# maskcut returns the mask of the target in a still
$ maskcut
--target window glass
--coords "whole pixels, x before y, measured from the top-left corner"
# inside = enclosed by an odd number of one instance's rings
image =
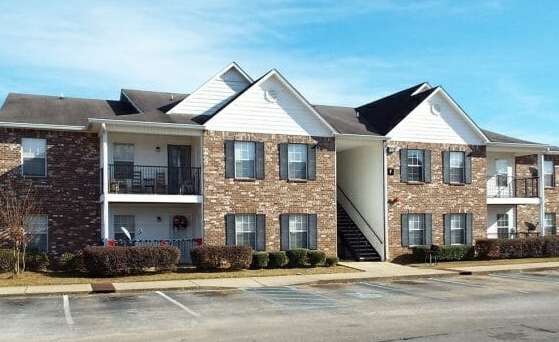
[[[247,142],[235,141],[235,178],[255,178],[255,142]]]
[[[545,213],[544,230],[544,235],[556,235],[556,230],[555,213]]]
[[[46,139],[22,138],[21,144],[22,152],[22,174],[25,176],[38,177],[42,177],[46,176]]]
[[[288,175],[289,179],[307,179],[307,145],[303,144],[288,144]]]
[[[451,214],[450,218],[451,230],[451,244],[465,244],[465,215],[461,214]]]
[[[308,229],[307,216],[302,214],[293,214],[289,216],[289,249],[298,248],[308,248]]]
[[[113,151],[114,175],[115,179],[133,179],[134,159],[134,144],[113,144]]]
[[[123,227],[128,231],[133,241],[135,238],[135,215],[114,215],[114,220],[113,224],[114,232],[114,239],[116,240],[129,241],[128,238],[122,229]]]
[[[509,238],[509,218],[508,214],[497,214],[497,232],[498,238],[505,238],[505,239]]]
[[[408,217],[409,239],[409,245],[425,245],[425,229],[424,214],[409,214]]]
[[[544,178],[544,186],[547,187],[553,187],[554,185],[554,165],[553,161],[544,161],[543,168],[544,168],[543,172]]]
[[[27,251],[38,251],[48,253],[48,215],[32,215],[24,218],[24,223],[26,227],[26,234],[28,234],[28,242]]]
[[[450,158],[449,162],[450,172],[450,183],[465,183],[464,174],[465,176],[464,169],[464,152],[450,152]]]
[[[414,181],[421,182],[424,180],[423,169],[423,163],[424,165],[423,156],[423,152],[420,150],[407,150],[407,181]]]
[[[255,215],[245,214],[241,214],[239,215],[235,215],[235,225],[236,245],[246,245],[256,249],[256,222]]]

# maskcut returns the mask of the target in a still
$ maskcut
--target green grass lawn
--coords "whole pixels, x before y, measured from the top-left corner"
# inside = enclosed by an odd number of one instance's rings
[[[409,264],[409,266],[424,268],[446,269],[450,269],[460,267],[480,266],[499,265],[522,264],[531,263],[554,262],[559,262],[559,257],[555,257],[553,258],[535,258],[513,259],[482,260],[464,261],[440,262],[436,265],[429,266],[429,264],[419,263]]]

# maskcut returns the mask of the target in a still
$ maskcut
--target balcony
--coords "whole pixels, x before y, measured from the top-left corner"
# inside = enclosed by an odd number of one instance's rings
[[[488,177],[487,182],[487,198],[538,198],[538,177],[516,177],[500,174]]]
[[[122,163],[120,164],[110,164],[108,172],[109,178],[109,192],[121,194],[160,194],[183,195],[201,195],[201,171],[200,167],[177,167],[155,166],[145,166]]]

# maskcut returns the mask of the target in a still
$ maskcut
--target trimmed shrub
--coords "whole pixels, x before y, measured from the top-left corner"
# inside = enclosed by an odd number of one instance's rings
[[[521,239],[484,239],[476,240],[476,244],[475,249],[477,258],[482,259],[501,259],[524,258],[535,258],[559,256],[559,236],[547,236],[543,237],[533,237]]]
[[[208,270],[225,269],[232,270],[247,269],[250,265],[252,261],[252,250],[250,246],[235,245],[219,246],[204,245],[194,247],[191,252],[192,263],[199,269]]]
[[[443,245],[439,246],[437,258],[438,261],[457,261],[474,260],[474,246],[470,245]],[[420,262],[424,262],[427,254],[430,250],[430,246],[412,246],[412,251],[415,261]]]
[[[311,266],[311,267],[315,267],[319,264],[325,263],[324,262],[326,258],[326,255],[324,251],[313,250],[309,250],[307,253],[307,260]]]
[[[286,255],[285,251],[276,251],[274,252],[269,252],[268,255],[268,268],[280,268],[284,266],[286,259]]]
[[[120,276],[142,274],[147,272],[152,269],[156,271],[169,271],[175,269],[180,256],[180,252],[177,247],[173,246],[141,247],[116,247],[90,246],[83,249],[83,259],[88,275],[96,277],[105,277]]]
[[[25,265],[27,270],[36,271],[46,270],[50,262],[48,254],[43,252],[33,251],[26,254]]]
[[[83,259],[83,252],[84,251],[80,250],[75,253],[67,252],[63,253],[57,260],[57,270],[62,271],[68,273],[82,273],[86,271],[85,265]]]
[[[0,272],[8,272],[13,270],[14,264],[14,260],[13,251],[10,249],[0,249]]]
[[[325,262],[324,263],[326,267],[333,267],[337,266],[338,262],[339,262],[339,258],[335,256],[329,256],[325,258]]]
[[[288,260],[288,265],[286,266],[293,268],[301,268],[305,266],[308,251],[309,250],[300,248],[295,248],[297,249],[291,249],[286,251],[286,255]]]
[[[264,268],[268,266],[269,257],[267,252],[253,252],[252,257],[251,269],[260,269]]]

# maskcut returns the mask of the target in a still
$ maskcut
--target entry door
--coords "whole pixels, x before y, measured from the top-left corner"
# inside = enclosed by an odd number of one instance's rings
[[[191,145],[168,145],[167,149],[168,151],[168,174],[169,194],[182,194],[187,192],[187,188],[191,182]]]
[[[510,174],[510,170],[509,163],[507,159],[495,159],[496,179],[496,184],[498,195],[498,197],[513,197],[512,180]]]

